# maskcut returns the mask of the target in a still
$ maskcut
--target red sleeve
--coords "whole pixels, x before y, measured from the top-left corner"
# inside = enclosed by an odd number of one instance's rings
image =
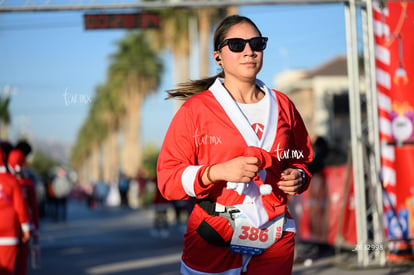
[[[313,160],[313,153],[312,144],[308,133],[306,127],[300,114],[293,102],[284,95],[279,92],[279,98],[286,103],[289,109],[289,116],[291,121],[292,129],[290,137],[291,148],[297,148],[302,155],[299,159],[291,159],[287,164],[287,168],[298,168],[304,171],[306,175],[305,179],[305,183],[299,192],[300,194],[308,189],[312,176],[307,167],[307,164]]]
[[[197,131],[195,128],[195,122],[196,118],[192,111],[189,103],[190,99],[180,108],[174,117],[169,127],[162,146],[158,160],[157,167],[158,186],[162,195],[169,200],[182,200],[190,197],[205,197],[213,185],[206,186],[201,184],[201,176],[206,167],[198,163],[197,153],[198,149],[194,141],[194,135]]]
[[[305,161],[303,162],[296,163],[291,166],[302,169],[306,175],[305,179],[305,183],[298,193],[302,193],[308,189],[311,181],[312,175],[307,168],[307,164],[313,160],[313,153],[312,144],[304,123],[299,113],[293,105],[295,112],[296,119],[295,119],[293,141],[297,144],[302,144],[301,149],[302,147],[305,157]]]
[[[29,225],[30,221],[26,204],[24,198],[22,187],[18,184],[17,180],[14,180],[13,187],[13,198],[12,198],[15,211],[16,211],[18,219],[24,231],[29,230]]]

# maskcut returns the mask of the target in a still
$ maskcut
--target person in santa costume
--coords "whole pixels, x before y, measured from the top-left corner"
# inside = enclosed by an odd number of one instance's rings
[[[0,275],[10,275],[14,274],[15,265],[19,242],[27,243],[30,238],[30,229],[28,212],[26,207],[22,189],[15,177],[8,172],[6,168],[5,157],[0,147],[0,215],[1,219],[0,226]]]
[[[168,91],[169,98],[186,99],[175,115],[166,134],[159,156],[157,166],[158,186],[163,196],[170,200],[181,200],[193,197],[198,200],[188,220],[181,263],[181,274],[220,274],[224,275],[241,274],[291,274],[293,265],[295,224],[286,207],[288,197],[300,194],[308,188],[311,176],[305,165],[312,161],[313,152],[309,136],[299,112],[287,96],[266,86],[257,76],[262,67],[264,50],[269,38],[263,37],[257,26],[249,18],[235,15],[225,18],[218,26],[214,35],[214,60],[223,70],[216,76],[181,84],[178,88]]]
[[[31,151],[31,146],[25,142],[19,142],[16,146],[16,148],[11,150],[9,153],[7,162],[10,173],[14,175],[22,188],[28,213],[29,214],[31,238],[34,246],[38,244],[39,228],[39,222],[38,205],[34,183],[32,179],[25,175],[24,168],[26,165],[26,157]],[[20,242],[18,249],[18,253],[16,263],[15,275],[26,275],[27,273],[29,250],[29,242]]]

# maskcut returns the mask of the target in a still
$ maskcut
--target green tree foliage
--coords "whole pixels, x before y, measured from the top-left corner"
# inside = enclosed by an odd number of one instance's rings
[[[9,138],[8,137],[8,127],[11,121],[11,117],[9,109],[10,101],[10,97],[8,96],[0,95],[0,138],[5,139]]]
[[[31,162],[31,167],[35,170],[39,177],[43,178],[43,179],[48,177],[50,172],[53,168],[59,164],[58,161],[57,161],[41,151],[37,150],[33,152],[33,158]]]
[[[149,144],[151,145],[146,146],[143,151],[143,166],[148,173],[148,178],[153,180],[156,176],[156,169],[159,152],[159,147],[158,149],[156,145]]]

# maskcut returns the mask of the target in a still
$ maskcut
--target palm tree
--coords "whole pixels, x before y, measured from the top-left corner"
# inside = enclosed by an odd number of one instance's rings
[[[141,106],[146,95],[155,91],[160,82],[162,68],[162,64],[158,56],[149,46],[148,38],[144,32],[131,32],[118,43],[118,50],[112,57],[112,63],[109,70],[110,79],[122,79],[123,83],[122,88],[119,95],[123,102],[122,103],[125,108],[125,115],[123,118],[121,127],[123,134],[123,144],[121,157],[122,169],[125,174],[130,177],[136,177],[141,164],[140,132],[141,128]]]
[[[88,135],[89,132],[87,128],[87,123],[85,122],[78,133],[77,142],[72,148],[70,160],[70,164],[73,169],[77,171],[79,177],[79,181],[82,185],[84,183],[88,183],[98,180],[91,174],[96,174],[96,172],[90,172],[95,169],[91,168],[91,156],[93,152],[93,148],[91,146],[91,141]]]
[[[175,85],[179,83],[188,81],[189,77],[189,58],[191,49],[189,41],[190,39],[190,25],[194,22],[190,18],[196,18],[198,23],[199,43],[197,46],[200,47],[200,77],[205,77],[209,75],[209,66],[211,38],[212,26],[225,16],[231,14],[237,13],[238,9],[234,6],[225,8],[201,8],[192,10],[190,9],[169,9],[161,10],[161,25],[160,29],[147,31],[153,38],[153,43],[154,49],[160,52],[166,49],[171,51],[173,55],[174,81]]]
[[[8,128],[10,124],[11,120],[10,112],[9,109],[10,101],[10,97],[8,96],[3,96],[5,97],[0,97],[0,139],[7,140],[8,138]]]
[[[189,31],[190,18],[194,17],[193,11],[189,9],[175,8],[171,9],[160,10],[161,18],[160,28],[154,31],[149,29],[147,32],[154,42],[153,43],[155,50],[159,52],[166,50],[170,50],[172,54],[173,80],[174,85],[187,81],[189,77],[189,62],[190,54]]]
[[[113,78],[109,83],[98,87],[96,91],[95,101],[100,112],[99,117],[108,132],[105,139],[102,142],[102,177],[105,182],[112,183],[116,181],[119,168],[119,160],[117,136],[121,118],[124,114],[124,107],[117,92],[119,89],[119,82]]]
[[[114,182],[117,176],[119,164],[118,151],[118,131],[122,129],[124,141],[122,149],[122,167],[129,177],[135,176],[139,168],[141,159],[140,136],[140,111],[142,102],[145,96],[154,90],[159,84],[162,67],[157,55],[151,50],[142,32],[132,32],[120,41],[118,50],[112,57],[112,63],[108,71],[108,78],[107,83],[98,87],[95,92],[94,100],[86,120],[78,134],[76,145],[72,148],[71,165],[78,170],[82,181],[89,182],[103,179],[107,182]]]
[[[97,88],[95,93],[96,95],[86,118],[78,134],[76,145],[72,148],[71,161],[71,166],[78,171],[82,182],[96,182],[103,179],[104,164],[102,154],[104,142],[110,134],[108,123],[105,119],[105,103],[107,93],[105,88],[101,86]]]
[[[102,150],[102,141],[107,137],[108,133],[108,129],[104,123],[100,116],[100,111],[98,101],[93,101],[92,105],[86,120],[81,129],[79,133],[78,141],[79,147],[83,150],[80,151],[81,157],[81,167],[86,168],[88,172],[86,180],[89,182],[96,182],[102,179],[102,156],[101,158]],[[87,164],[85,167],[85,163]]]
[[[181,9],[166,10],[162,11],[161,29],[157,31],[147,30],[139,32],[131,32],[118,43],[119,49],[112,57],[112,62],[108,72],[108,78],[107,83],[96,90],[95,104],[94,111],[89,115],[79,134],[76,146],[72,150],[71,162],[78,167],[87,167],[88,172],[84,172],[84,178],[91,177],[90,171],[95,171],[92,178],[102,177],[107,181],[112,181],[118,171],[118,147],[117,140],[118,130],[122,130],[124,139],[121,157],[122,161],[121,167],[128,176],[135,177],[141,164],[140,131],[141,105],[146,95],[155,90],[159,83],[162,67],[161,63],[156,53],[169,48],[173,53],[173,60],[175,71],[174,82],[179,83],[188,80],[190,47],[189,42],[189,18],[196,14],[199,19],[199,27],[201,51],[201,72],[202,76],[208,75],[208,56],[209,36],[211,32],[211,25],[226,14],[232,14],[237,12],[237,8],[231,7],[224,9],[207,8],[196,11]],[[100,128],[106,135],[97,137],[95,130]],[[103,168],[104,174],[100,174],[100,164]],[[96,157],[102,154],[101,158]]]

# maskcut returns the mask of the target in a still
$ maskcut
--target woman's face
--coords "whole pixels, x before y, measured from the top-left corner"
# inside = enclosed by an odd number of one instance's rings
[[[214,59],[218,56],[221,60],[216,63],[221,64],[223,68],[226,79],[233,78],[244,81],[255,81],[257,75],[262,68],[263,58],[263,51],[253,51],[248,43],[246,43],[244,50],[240,52],[232,52],[227,44],[218,51],[214,52]],[[235,38],[249,39],[260,36],[256,28],[249,24],[244,22],[242,22],[231,27],[224,39]]]

